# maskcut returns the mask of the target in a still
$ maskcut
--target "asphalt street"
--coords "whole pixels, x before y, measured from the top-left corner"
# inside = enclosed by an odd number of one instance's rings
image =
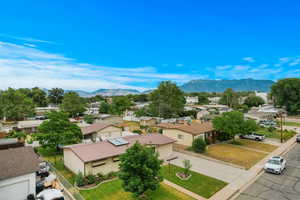
[[[235,200],[300,200],[300,144],[296,144],[296,146],[290,150],[287,154],[283,156],[287,161],[287,168],[283,171],[281,175],[276,175],[268,173],[264,173],[251,185],[242,193]]]

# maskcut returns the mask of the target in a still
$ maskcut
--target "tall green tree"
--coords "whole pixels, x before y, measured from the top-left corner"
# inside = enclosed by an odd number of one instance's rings
[[[48,95],[49,103],[55,104],[56,105],[61,104],[64,96],[64,90],[60,88],[52,88],[52,89],[48,91]]]
[[[124,111],[132,106],[133,104],[130,99],[126,96],[116,96],[118,97],[113,97],[112,102],[112,104],[110,106],[109,113],[114,114],[120,115],[123,114]]]
[[[227,112],[223,113],[219,116],[215,117],[213,120],[213,125],[216,130],[221,134],[225,134],[223,138],[226,139],[230,139],[228,138],[234,139],[235,135],[240,134],[242,130],[242,125],[244,121],[244,118],[242,113],[238,111],[230,111],[232,112]]]
[[[119,178],[123,181],[122,185],[125,191],[131,192],[136,197],[143,196],[147,190],[156,190],[159,186],[159,184],[163,179],[160,172],[162,161],[158,159],[158,154],[154,152],[152,148],[146,147],[141,145],[140,143],[136,142],[135,144],[126,150],[126,153],[120,156],[120,163],[119,168],[120,166]]]
[[[48,102],[47,101],[47,96],[46,92],[37,87],[35,87],[31,89],[30,96],[35,104],[36,106],[41,107],[47,106]]]
[[[244,102],[244,104],[248,106],[249,108],[253,107],[257,107],[266,103],[265,102],[261,97],[257,96],[256,96],[250,95],[252,96],[247,97]]]
[[[83,136],[82,135],[81,129],[75,124],[69,121],[68,114],[63,112],[58,112],[55,111],[48,113],[48,116],[49,120],[44,121],[38,128],[38,133],[34,134],[33,137],[44,147],[46,147],[58,150],[59,145],[63,145],[74,144],[80,142]]]
[[[241,134],[247,134],[252,133],[258,130],[258,128],[259,128],[257,124],[254,120],[250,119],[251,120],[244,120],[242,124],[241,125]]]
[[[33,101],[23,93],[21,91],[12,89],[13,88],[10,88],[5,91],[0,92],[0,111],[1,117],[4,117],[9,120],[20,120],[33,116],[35,111],[35,107]]]
[[[274,101],[275,106],[285,107],[288,112],[292,114],[296,114],[300,112],[300,78],[286,78],[288,79],[283,79],[278,81],[274,84],[272,85],[271,90],[271,96]]]
[[[178,86],[170,81],[163,81],[165,82],[161,82],[157,89],[153,91],[150,95],[151,104],[149,105],[149,109],[152,115],[167,118],[180,116],[178,115],[183,111],[185,103],[184,93],[180,90]]]
[[[110,105],[106,102],[103,101],[100,105],[99,112],[102,113],[108,114],[110,109]]]
[[[81,114],[86,110],[86,104],[84,99],[77,94],[79,93],[73,92],[67,92],[69,93],[65,93],[63,99],[61,106],[61,109],[65,112],[69,113],[70,116],[73,117],[79,116]]]
[[[232,108],[238,105],[238,95],[233,89],[229,88],[228,89],[224,91],[219,102],[221,104],[226,105]]]

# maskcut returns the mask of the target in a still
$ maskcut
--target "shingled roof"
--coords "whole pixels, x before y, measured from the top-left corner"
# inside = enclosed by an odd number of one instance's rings
[[[20,148],[15,148],[3,150],[0,150],[0,180],[2,180],[34,172],[38,170],[39,159],[37,155],[34,152],[33,148],[31,147],[18,147]]]
[[[196,135],[203,134],[206,132],[214,131],[213,124],[210,122],[206,122],[204,123],[200,123],[182,124],[178,124],[162,123],[157,125],[157,127],[163,128],[166,129],[175,129],[180,130],[184,132],[191,133],[189,134]]]
[[[119,127],[118,127],[115,125],[111,123],[95,123],[89,126],[83,127],[82,126],[81,130],[84,136],[85,135],[86,135],[94,133],[99,131],[110,126],[114,126],[118,128],[121,128]]]
[[[121,137],[125,140],[130,143],[128,145],[116,146],[107,141],[97,142],[98,143],[82,144],[78,144],[66,146],[63,148],[68,149],[69,149],[75,153],[83,162],[89,162],[106,158],[117,156],[122,154],[125,153],[126,149],[130,147],[132,145],[137,141],[142,144],[144,145],[148,144],[157,145],[163,145],[173,143],[175,142],[175,140],[165,136],[161,134],[155,134],[135,135],[131,136]]]

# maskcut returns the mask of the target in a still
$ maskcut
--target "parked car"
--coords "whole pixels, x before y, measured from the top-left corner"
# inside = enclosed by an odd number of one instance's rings
[[[268,160],[264,167],[264,169],[267,173],[268,172],[276,174],[281,174],[284,169],[285,169],[286,165],[286,161],[283,157],[279,156],[274,156]]]
[[[259,141],[263,141],[265,139],[265,135],[254,133],[250,133],[252,134],[240,135],[239,136],[240,138],[245,139],[249,139]]]
[[[296,142],[299,143],[300,141],[300,133],[296,138]]]
[[[37,200],[64,200],[64,198],[63,194],[60,190],[54,189],[47,189],[45,190],[44,190],[37,195]]]

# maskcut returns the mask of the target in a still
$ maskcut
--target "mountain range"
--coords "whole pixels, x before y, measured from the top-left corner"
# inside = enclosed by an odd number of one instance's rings
[[[236,91],[254,91],[269,92],[270,90],[271,85],[275,82],[271,80],[265,80],[245,79],[242,79],[238,80],[193,80],[186,83],[179,87],[185,92],[222,92],[226,90],[227,88],[231,88]]]
[[[243,79],[238,80],[192,80],[180,86],[180,89],[187,93],[192,92],[224,92],[227,88],[231,88],[236,91],[254,91],[269,92],[272,84],[274,84],[274,81],[268,80]],[[71,91],[77,92],[80,96],[85,97],[89,97],[97,95],[106,96],[122,96],[130,94],[136,94],[149,93],[153,90],[148,90],[143,92],[133,89],[98,89],[98,90],[91,92],[80,90],[66,90],[66,92]]]
[[[90,97],[98,95],[105,96],[124,96],[130,94],[140,94],[141,92],[137,90],[133,89],[98,89],[98,90],[91,92],[89,92],[81,90],[66,90],[66,92],[67,92],[71,91],[76,92],[82,97]]]

